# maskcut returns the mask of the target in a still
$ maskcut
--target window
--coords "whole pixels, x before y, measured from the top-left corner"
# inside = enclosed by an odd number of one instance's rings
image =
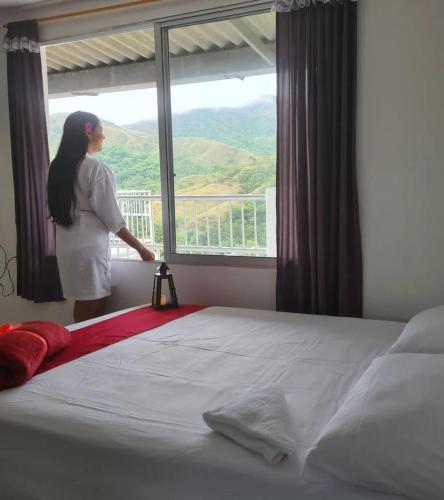
[[[274,257],[276,253],[276,218],[275,214],[276,170],[276,77],[275,54],[275,16],[271,11],[198,21],[184,25],[165,26],[161,35],[165,48],[163,83],[166,107],[166,143],[170,153],[166,158],[170,184],[169,188],[170,204],[170,248],[173,259],[185,254],[266,257]],[[193,55],[181,55],[177,47],[186,42]]]
[[[148,246],[155,250],[157,258],[175,262],[264,263],[276,255],[275,177],[276,138],[275,16],[266,2],[262,7],[243,7],[180,20],[168,20],[155,24],[155,32],[152,27],[46,47],[48,75],[50,150],[54,154],[60,137],[62,124],[67,113],[80,109],[96,113],[103,121],[106,138],[103,151],[99,155],[116,173],[118,199],[130,230]],[[114,237],[110,240],[113,258],[136,258],[131,249]]]

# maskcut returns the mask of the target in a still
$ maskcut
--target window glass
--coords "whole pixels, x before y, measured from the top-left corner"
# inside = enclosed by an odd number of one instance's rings
[[[276,77],[275,54],[275,13],[269,12],[168,30],[172,123],[175,208],[176,253],[271,257],[276,256],[276,217],[275,213],[276,157]]]
[[[106,138],[103,144],[103,150],[95,156],[110,165],[116,175],[117,199],[130,230],[147,246],[155,252],[158,259],[163,258],[162,212],[157,115],[157,102],[154,33],[151,28],[50,46],[46,48],[46,65],[48,74],[49,142],[51,159],[56,154],[65,120],[69,113],[79,110],[91,112],[97,115],[101,120]],[[117,237],[111,235],[111,257],[116,258],[139,258],[137,253]]]

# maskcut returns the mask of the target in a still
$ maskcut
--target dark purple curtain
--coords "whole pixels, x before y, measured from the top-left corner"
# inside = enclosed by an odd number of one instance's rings
[[[34,20],[9,24],[4,44],[7,54],[8,89],[12,157],[15,199],[15,204],[17,235],[17,293],[24,298],[40,302],[59,300],[63,298],[55,256],[55,235],[53,226],[49,220],[46,199],[46,184],[49,159],[41,61],[38,40],[38,25]]]
[[[278,130],[277,195],[277,310],[293,312],[362,317],[362,261],[355,156],[356,60],[356,2],[345,0],[328,2],[305,2],[305,7],[277,14]]]

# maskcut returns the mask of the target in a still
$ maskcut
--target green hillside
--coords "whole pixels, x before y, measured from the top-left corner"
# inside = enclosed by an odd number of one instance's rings
[[[275,184],[275,159],[276,141],[275,98],[267,96],[250,105],[239,108],[227,108],[199,109],[173,116],[175,188],[178,194],[217,194],[260,193],[267,187]],[[118,189],[150,190],[154,193],[160,193],[159,149],[156,122],[146,121],[124,126],[120,126],[104,121],[103,125],[106,138],[102,152],[97,156],[111,166],[116,174]],[[51,156],[55,154],[61,134],[66,114],[52,114],[50,118],[49,137]]]

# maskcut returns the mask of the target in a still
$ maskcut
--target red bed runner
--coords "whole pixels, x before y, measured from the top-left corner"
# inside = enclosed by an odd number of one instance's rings
[[[169,322],[195,312],[202,310],[208,306],[194,305],[182,305],[175,309],[166,309],[158,311],[149,306],[125,313],[73,331],[71,343],[68,347],[52,357],[44,361],[36,373],[39,374],[66,363],[138,334],[163,325]]]

